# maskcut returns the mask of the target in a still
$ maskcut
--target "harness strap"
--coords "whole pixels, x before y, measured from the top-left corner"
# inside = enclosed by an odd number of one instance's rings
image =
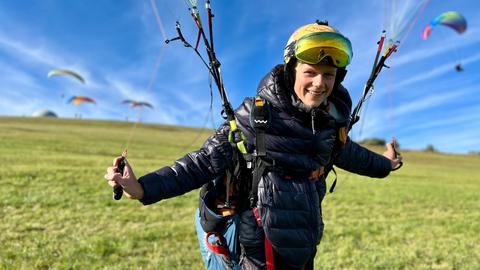
[[[232,161],[235,166],[234,168],[230,168],[226,170],[226,180],[225,187],[226,191],[225,196],[225,203],[224,207],[229,208],[231,208],[231,203],[230,199],[232,187],[230,186],[233,184],[234,180],[237,175],[237,171],[238,171],[237,167],[239,167],[238,156],[238,152],[237,152],[234,147],[234,152],[232,157]]]
[[[256,152],[257,156],[261,157],[265,157],[266,155],[265,136],[265,130],[260,128],[256,128],[256,137],[255,141],[256,147]]]
[[[334,147],[334,152],[331,159],[335,159],[339,155],[341,150],[345,148],[347,141],[348,135],[348,131],[346,126],[338,128],[338,132],[337,137],[337,141]],[[330,171],[333,171],[335,178],[329,190],[329,193],[333,193],[334,190],[337,183],[337,174],[334,168],[333,163],[332,163],[328,165],[325,171],[327,175]]]
[[[258,185],[267,165],[264,159],[266,155],[265,132],[268,127],[270,123],[270,117],[269,105],[266,100],[261,97],[256,96],[250,113],[250,125],[254,128],[255,132],[255,145],[254,162],[254,166],[252,174],[252,184],[249,197],[251,207],[255,207],[258,199]]]
[[[258,186],[261,178],[266,168],[266,164],[262,159],[258,158],[255,162],[255,167],[253,171],[252,182],[252,187],[250,193],[249,200],[250,198],[250,206],[252,207],[256,207],[256,204],[258,200]]]
[[[271,243],[265,234],[264,243],[265,254],[266,260],[266,269],[269,270],[275,270],[275,268],[273,250]],[[257,225],[261,228],[262,228],[261,219],[258,210],[255,206],[252,210],[257,222]]]
[[[258,96],[256,96],[254,102],[250,115],[250,124],[255,130],[256,137],[255,141],[255,145],[256,153],[257,157],[266,157],[265,135],[265,131],[268,127],[270,123],[270,117],[269,106],[266,100]]]
[[[335,178],[329,190],[330,193],[333,193],[335,187],[337,182],[337,174],[333,166],[332,165],[331,170],[335,174]]]

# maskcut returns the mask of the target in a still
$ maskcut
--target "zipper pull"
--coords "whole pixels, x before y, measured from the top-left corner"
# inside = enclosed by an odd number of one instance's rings
[[[315,115],[316,109],[312,109],[311,112],[311,126],[313,134],[316,134],[315,125]]]

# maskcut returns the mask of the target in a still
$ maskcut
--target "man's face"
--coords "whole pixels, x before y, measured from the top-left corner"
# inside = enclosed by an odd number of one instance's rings
[[[297,61],[295,68],[295,77],[294,90],[299,99],[309,108],[315,108],[322,104],[332,92],[336,74],[337,68],[325,62],[320,62],[319,64],[313,65],[307,64],[300,61]]]

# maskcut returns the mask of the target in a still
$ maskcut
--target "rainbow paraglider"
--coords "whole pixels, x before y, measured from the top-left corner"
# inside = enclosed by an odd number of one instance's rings
[[[48,72],[47,77],[49,78],[53,76],[62,75],[68,76],[74,78],[84,84],[85,83],[85,79],[79,74],[78,73],[71,70],[59,68],[58,69],[54,69]]]
[[[434,27],[439,24],[444,25],[451,28],[455,30],[456,32],[461,33],[465,32],[467,28],[467,22],[465,18],[459,13],[454,11],[448,11],[450,12],[445,12],[440,15],[432,20],[429,25],[427,25],[424,29],[422,33],[422,39],[427,40],[430,35]]]

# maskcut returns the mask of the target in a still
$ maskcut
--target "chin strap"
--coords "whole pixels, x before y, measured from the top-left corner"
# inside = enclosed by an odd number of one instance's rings
[[[341,68],[338,68],[337,71],[335,80],[333,88],[334,90],[338,88],[338,87],[344,79],[347,73],[347,71],[345,67]]]

